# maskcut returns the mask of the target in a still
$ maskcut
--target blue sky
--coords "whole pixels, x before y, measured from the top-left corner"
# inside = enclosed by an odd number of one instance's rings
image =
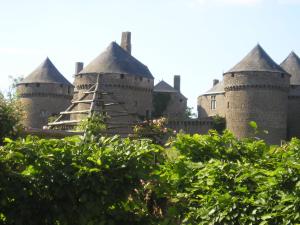
[[[121,31],[132,31],[132,54],[142,62],[147,65],[155,78],[155,84],[162,79],[172,84],[174,74],[181,74],[182,93],[187,97],[189,106],[196,108],[196,97],[211,87],[213,78],[222,79],[222,73],[228,70],[241,60],[258,42],[276,62],[281,63],[293,49],[300,56],[300,0],[109,0],[25,0],[0,0],[0,56],[1,76],[0,89],[5,90],[10,83],[8,76],[26,76],[32,71],[48,56],[63,75],[73,82],[74,65],[76,61],[81,61],[87,64],[107,47],[111,41],[120,42]]]

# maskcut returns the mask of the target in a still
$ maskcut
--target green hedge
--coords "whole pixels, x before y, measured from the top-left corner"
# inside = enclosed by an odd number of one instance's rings
[[[300,224],[300,140],[296,139],[281,147],[269,146],[260,140],[247,139],[240,141],[227,131],[221,135],[214,131],[206,135],[189,135],[179,134],[165,147],[155,145],[147,140],[133,140],[116,137],[100,138],[98,142],[84,140],[78,137],[67,138],[62,140],[47,140],[29,137],[23,140],[12,141],[7,139],[7,144],[0,148],[0,224],[58,224],[62,225],[93,224],[209,224]]]

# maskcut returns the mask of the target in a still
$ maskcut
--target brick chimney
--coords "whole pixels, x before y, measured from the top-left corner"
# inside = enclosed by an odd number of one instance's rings
[[[174,75],[174,89],[178,90],[180,93],[180,75]]]
[[[77,74],[83,69],[84,63],[82,62],[76,62],[75,65],[75,74]]]
[[[214,79],[213,82],[213,86],[217,85],[219,82],[219,80],[218,79]]]
[[[130,54],[131,54],[131,32],[127,32],[129,31],[125,32],[122,32],[121,43],[121,47],[125,50]]]

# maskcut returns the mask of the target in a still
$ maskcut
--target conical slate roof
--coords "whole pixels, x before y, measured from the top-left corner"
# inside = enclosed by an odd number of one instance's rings
[[[140,62],[116,43],[117,42],[112,42],[103,53],[102,53],[97,57],[82,70],[79,74],[92,73],[114,73],[127,74],[139,76],[153,79],[153,77],[147,66],[146,66]]]
[[[170,85],[164,81],[163,80],[161,81],[157,84],[154,87],[153,91],[156,92],[177,92],[179,91],[175,89]]]
[[[270,56],[266,53],[262,47],[258,44],[258,45],[254,47],[248,55],[240,61],[240,62],[227,72],[228,73],[236,72],[251,71],[260,71],[277,72],[281,72],[286,73],[278,64],[274,62]]]
[[[37,67],[34,71],[22,80],[19,84],[26,83],[57,83],[61,84],[72,85],[57,69],[53,64],[48,57],[47,57],[44,62]]]
[[[293,52],[291,52],[287,58],[281,63],[281,67],[290,74],[291,74],[290,84],[293,85],[300,85],[300,60],[298,56]]]

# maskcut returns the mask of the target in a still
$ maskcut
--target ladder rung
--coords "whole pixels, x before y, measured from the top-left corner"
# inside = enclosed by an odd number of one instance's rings
[[[110,92],[106,92],[92,91],[87,91],[82,93],[86,94],[90,94],[98,92],[99,94],[106,95],[110,95],[114,93]]]
[[[80,111],[70,111],[60,112],[60,114],[85,114],[90,112],[90,110],[82,110]]]
[[[47,124],[51,126],[56,125],[71,124],[73,124],[81,122],[81,120],[68,120],[64,121],[54,122]]]
[[[112,106],[116,105],[125,104],[121,102],[115,102],[113,103],[105,103],[104,106]]]

